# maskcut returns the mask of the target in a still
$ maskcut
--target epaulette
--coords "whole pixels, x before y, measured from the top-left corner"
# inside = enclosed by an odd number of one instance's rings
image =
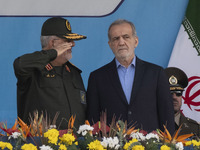
[[[190,118],[186,117],[187,121],[189,121],[191,123],[195,124],[200,125],[198,122]]]
[[[82,70],[81,70],[73,64],[70,62],[68,62],[67,65],[69,65],[77,70],[78,70],[79,73],[82,73]]]

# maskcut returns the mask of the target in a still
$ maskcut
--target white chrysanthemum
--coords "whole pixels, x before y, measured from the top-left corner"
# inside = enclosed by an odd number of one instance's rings
[[[113,140],[116,145],[117,143],[118,145],[119,141],[118,137],[114,137]]]
[[[107,138],[105,137],[103,137],[103,141],[100,143],[102,144],[104,148],[106,148],[108,144]]]
[[[83,133],[82,134],[84,137],[86,135],[88,131],[93,131],[94,128],[90,126],[85,124],[86,125],[82,125],[80,126],[78,131],[76,132],[79,134]]]
[[[39,147],[40,149],[41,150],[54,150],[49,146],[47,146],[43,145]]]
[[[13,132],[15,133],[12,133],[12,135],[10,135],[8,139],[15,138],[13,139],[17,139],[20,135],[21,137],[21,133],[17,132]]]
[[[184,148],[183,143],[182,142],[178,142],[177,144],[176,142],[176,148],[179,150],[183,150]]]
[[[56,125],[50,125],[49,129],[56,129]]]
[[[114,149],[117,150],[121,147],[119,146],[121,145],[117,144]]]
[[[157,140],[159,143],[159,136],[156,134],[152,133],[148,133],[146,136],[147,141],[148,140],[152,138],[158,139]]]
[[[142,134],[144,133],[135,132],[137,133],[133,133],[129,136],[132,137],[134,139],[135,138],[139,141],[144,141],[146,139],[144,135]]]
[[[119,139],[117,137],[111,138],[113,137],[105,138],[107,137],[103,137],[103,141],[101,143],[103,146],[105,148],[110,147],[108,148],[113,148],[117,150],[120,146],[119,143]]]
[[[82,135],[85,136],[86,135],[88,131],[86,130],[84,131],[82,131]]]
[[[108,144],[108,143],[105,137],[103,137],[103,142],[102,140],[101,145],[105,148],[107,148]]]

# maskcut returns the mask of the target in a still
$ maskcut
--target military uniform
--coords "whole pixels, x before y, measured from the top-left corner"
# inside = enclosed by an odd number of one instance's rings
[[[199,124],[195,121],[191,119],[186,117],[182,114],[180,112],[180,116],[179,125],[176,124],[176,131],[180,126],[181,125],[182,125],[179,135],[181,135],[193,133],[193,134],[198,136],[199,138],[200,136],[200,124]]]
[[[29,113],[33,114],[33,111],[38,110],[39,114],[42,111],[47,113],[51,120],[52,121],[57,111],[60,113],[56,123],[58,128],[59,124],[61,129],[67,129],[67,122],[72,115],[76,115],[75,126],[77,129],[80,125],[84,124],[85,118],[86,101],[85,98],[85,90],[81,76],[81,70],[80,70],[69,62],[68,62],[62,66],[54,67],[49,63],[57,57],[57,52],[53,49],[50,50],[44,50],[35,52],[31,54],[26,54],[22,56],[17,58],[14,62],[14,66],[15,74],[18,80],[17,85],[17,105],[18,115],[21,119],[27,123],[29,123]]]
[[[200,136],[200,125],[195,121],[191,119],[186,117],[181,113],[180,109],[182,104],[179,104],[179,106],[180,108],[177,108],[178,102],[180,99],[182,103],[182,93],[187,86],[188,84],[188,78],[184,71],[181,70],[181,69],[174,67],[169,67],[165,69],[165,71],[167,75],[169,80],[170,88],[171,93],[176,95],[176,97],[172,100],[175,101],[174,106],[174,110],[178,111],[175,114],[175,128],[177,131],[181,124],[182,126],[179,135],[189,134],[193,133],[195,137],[196,136]]]

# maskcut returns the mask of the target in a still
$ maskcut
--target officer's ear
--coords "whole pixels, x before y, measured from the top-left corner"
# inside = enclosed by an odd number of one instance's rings
[[[50,48],[54,48],[55,44],[54,45],[55,41],[56,40],[52,39],[50,40],[49,41],[48,45]]]

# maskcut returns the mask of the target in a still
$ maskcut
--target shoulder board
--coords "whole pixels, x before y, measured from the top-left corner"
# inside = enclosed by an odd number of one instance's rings
[[[200,125],[198,122],[190,118],[186,117],[186,118],[190,123],[194,123],[195,124]]]
[[[79,73],[82,73],[82,70],[81,70],[73,64],[71,62],[67,62],[68,65],[76,69],[76,71],[77,69]]]

